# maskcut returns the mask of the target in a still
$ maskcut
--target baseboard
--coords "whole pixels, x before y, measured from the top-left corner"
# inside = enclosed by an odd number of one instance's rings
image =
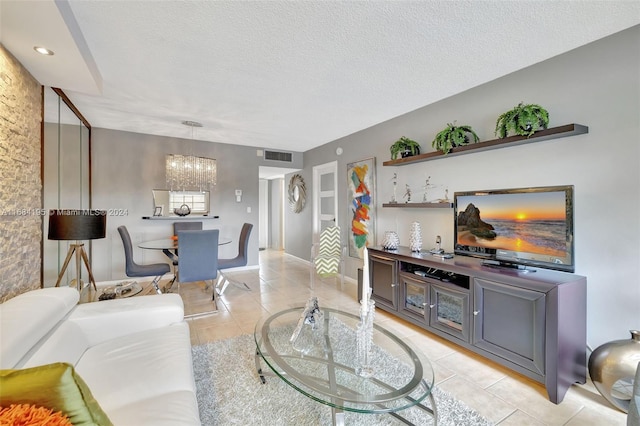
[[[310,260],[306,260],[298,257],[294,255],[284,252],[283,255],[292,258],[308,265],[311,267],[311,264]],[[353,284],[357,285],[357,279],[345,275],[344,282],[346,283]]]

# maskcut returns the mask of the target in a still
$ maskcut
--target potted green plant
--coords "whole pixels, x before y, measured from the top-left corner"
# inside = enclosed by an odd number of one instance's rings
[[[536,104],[530,104],[524,105],[522,101],[515,108],[500,115],[497,120],[496,124],[495,133],[499,138],[506,138],[510,133],[518,135],[529,137],[536,131],[546,129],[549,123],[549,114],[544,108]]]
[[[470,125],[455,126],[455,120],[453,124],[448,123],[446,128],[437,134],[435,138],[432,142],[432,146],[446,154],[450,152],[453,147],[465,145],[470,143],[469,135],[473,137],[473,143],[478,142],[479,138]]]
[[[391,159],[393,160],[397,159],[399,153],[403,158],[420,154],[420,146],[417,142],[403,136],[393,144],[390,148],[391,155]]]

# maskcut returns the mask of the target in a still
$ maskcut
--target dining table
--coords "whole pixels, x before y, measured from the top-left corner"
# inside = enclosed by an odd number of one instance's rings
[[[173,251],[178,249],[178,238],[163,238],[161,239],[151,240],[142,242],[138,244],[138,247],[142,249],[161,250],[166,250]],[[219,246],[229,244],[233,241],[231,238],[223,236],[219,238],[218,243]]]

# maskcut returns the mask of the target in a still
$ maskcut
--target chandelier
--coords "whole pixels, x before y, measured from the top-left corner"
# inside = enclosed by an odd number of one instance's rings
[[[196,190],[203,191],[211,186],[216,184],[217,174],[217,167],[216,160],[214,159],[189,155],[169,154],[166,157],[166,184],[169,190],[179,190],[183,191],[190,190]],[[192,139],[193,137],[193,127],[202,127],[202,124],[191,121],[184,121],[182,124],[192,127]]]

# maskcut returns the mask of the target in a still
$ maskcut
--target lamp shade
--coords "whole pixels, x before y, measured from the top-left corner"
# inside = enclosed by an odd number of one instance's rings
[[[49,219],[48,239],[53,240],[88,240],[104,238],[106,230],[106,211],[100,210],[64,210],[50,210]]]

